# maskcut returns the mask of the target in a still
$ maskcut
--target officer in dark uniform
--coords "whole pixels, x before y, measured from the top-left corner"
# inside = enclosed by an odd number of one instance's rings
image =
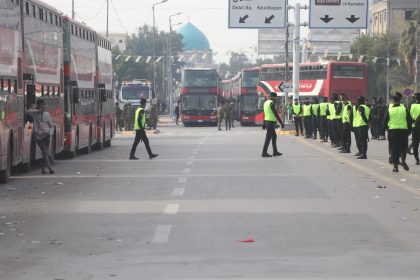
[[[305,102],[303,106],[303,117],[305,132],[305,138],[311,138],[312,134],[312,122],[311,105],[309,101],[309,99],[305,99]]]
[[[398,164],[401,164],[404,169],[408,172],[409,168],[406,162],[406,157],[408,145],[408,139],[410,132],[411,134],[412,121],[410,113],[406,107],[400,103],[402,97],[402,93],[396,92],[392,97],[393,103],[388,107],[388,111],[385,116],[384,127],[388,130],[388,134],[389,148],[391,155],[391,163],[394,165],[393,172],[398,172]]]
[[[153,154],[150,147],[149,141],[146,134],[145,130],[146,126],[146,113],[144,109],[147,103],[146,99],[142,98],[140,101],[140,105],[137,109],[135,113],[134,122],[134,129],[136,133],[134,142],[133,143],[131,150],[129,159],[132,160],[138,160],[138,159],[135,155],[136,149],[140,141],[144,142],[147,151],[149,156],[149,159],[152,159],[158,156],[157,154]]]
[[[267,130],[266,136],[263,148],[262,157],[273,157],[267,152],[270,141],[272,142],[273,152],[273,156],[281,156],[282,154],[278,151],[276,142],[277,138],[277,135],[275,130],[277,121],[279,122],[282,128],[284,128],[284,125],[275,107],[275,103],[277,96],[276,92],[271,92],[270,97],[264,104],[264,120],[263,129]]]
[[[312,135],[313,139],[317,139],[317,136],[319,128],[319,103],[318,98],[314,98],[314,101],[312,105],[311,105],[312,123]]]
[[[353,108],[353,127],[355,134],[356,142],[358,150],[358,153],[356,153],[357,159],[367,159],[368,139],[368,128],[370,112],[370,108],[365,104],[365,98],[362,96],[360,96],[357,101],[357,104]]]
[[[303,109],[301,104],[300,104],[298,99],[294,99],[294,102],[292,106],[292,114],[294,118],[294,120],[296,131],[296,136],[299,136],[299,129],[302,137],[303,135],[303,124],[302,119]]]
[[[416,166],[420,164],[419,159],[419,151],[420,129],[420,93],[415,93],[414,96],[416,102],[411,105],[410,109],[410,113],[413,125],[412,126],[412,140],[413,154],[415,158],[416,162]]]
[[[352,107],[351,103],[347,100],[343,100],[343,109],[342,120],[343,126],[342,139],[343,149],[341,149],[340,153],[350,153],[351,143],[351,135],[353,119],[352,111]]]

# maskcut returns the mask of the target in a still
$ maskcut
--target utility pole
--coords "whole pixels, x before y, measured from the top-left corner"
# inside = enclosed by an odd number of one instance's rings
[[[76,18],[75,17],[74,3],[74,0],[72,0],[72,19]]]
[[[106,36],[108,39],[109,29],[109,0],[107,0],[107,9],[106,24]]]

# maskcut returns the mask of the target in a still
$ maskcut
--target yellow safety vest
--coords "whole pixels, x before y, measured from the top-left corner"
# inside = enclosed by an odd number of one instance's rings
[[[318,104],[314,104],[310,105],[312,106],[312,115],[314,116],[318,116],[318,109],[320,105]]]
[[[295,116],[299,117],[302,116],[301,106],[298,102],[298,104],[294,104],[294,102],[292,107],[293,111],[293,114],[294,112]]]
[[[366,126],[367,124],[363,119],[361,114],[359,110],[356,110],[356,106],[354,106],[353,111],[353,127],[357,127]],[[369,119],[370,111],[369,107],[367,105],[363,104],[358,107],[363,107],[364,109],[364,113],[366,117],[366,119]]]
[[[271,103],[273,103],[273,101],[271,100],[266,100],[264,104],[264,120],[267,121],[276,122],[277,120],[277,119],[273,112],[271,108]]]
[[[390,106],[388,110],[389,114],[389,119],[388,126],[390,130],[397,129],[408,129],[407,118],[407,113],[406,109],[404,105],[399,105],[401,106],[393,107],[395,106]]]
[[[134,130],[139,130],[141,129],[138,123],[138,121],[139,115],[141,111],[144,111],[144,109],[140,107],[138,108],[137,109],[135,113],[134,124]],[[145,128],[146,122],[146,114],[144,113],[142,117],[141,124],[142,122],[142,127]]]
[[[410,110],[410,114],[413,121],[413,125],[411,126],[415,127],[415,123],[417,119],[420,115],[420,104],[418,103],[414,103],[416,104],[412,104]]]
[[[304,104],[303,107],[303,115],[304,117],[308,117],[311,116],[311,105],[308,105]]]

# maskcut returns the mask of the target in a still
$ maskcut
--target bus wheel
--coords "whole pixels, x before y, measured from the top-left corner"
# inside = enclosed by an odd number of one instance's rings
[[[0,171],[0,183],[5,184],[3,183],[7,183],[10,179],[11,171],[12,167],[12,163],[13,151],[10,143],[8,146],[8,149],[6,155],[6,167],[4,170]],[[11,142],[11,139],[10,140]]]

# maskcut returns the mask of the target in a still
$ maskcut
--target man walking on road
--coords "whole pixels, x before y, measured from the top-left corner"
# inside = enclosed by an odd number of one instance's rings
[[[275,107],[275,102],[277,95],[275,92],[271,92],[269,100],[265,101],[264,106],[264,120],[263,129],[267,130],[266,136],[263,148],[262,157],[282,156],[282,153],[278,152],[276,140],[277,140],[277,135],[275,130],[277,121],[279,122],[282,128],[284,128],[284,125]],[[272,142],[273,151],[273,155],[268,154],[267,152],[270,141]]]
[[[136,133],[134,142],[133,143],[131,150],[129,159],[132,160],[138,160],[138,159],[135,155],[136,149],[140,141],[144,142],[147,151],[149,156],[149,159],[152,159],[158,156],[157,154],[153,154],[150,147],[149,141],[146,134],[145,130],[146,124],[146,114],[144,109],[147,103],[146,99],[142,98],[140,102],[140,107],[136,109],[134,120],[134,129]]]

